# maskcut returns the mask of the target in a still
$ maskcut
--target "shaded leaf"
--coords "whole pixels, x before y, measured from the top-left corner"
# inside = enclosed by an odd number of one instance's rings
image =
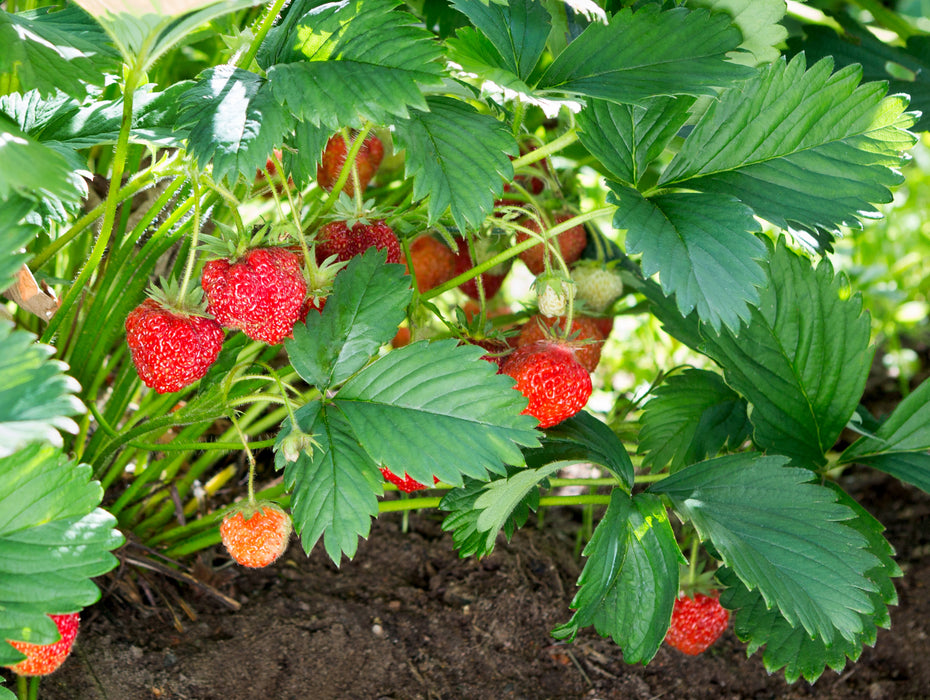
[[[756,65],[773,62],[779,58],[781,53],[778,47],[783,44],[788,35],[787,29],[780,23],[786,12],[786,4],[781,0],[688,0],[687,4],[692,7],[704,7],[712,11],[728,13],[743,35],[743,41],[730,58],[736,62],[746,65]]]
[[[62,153],[26,135],[8,118],[0,113],[0,162],[4,163],[0,171],[0,201],[18,195],[42,203],[48,198],[63,206],[67,203],[78,203],[87,191],[86,184]]]
[[[924,451],[930,449],[930,380],[925,380],[917,388],[901,401],[891,414],[873,433],[874,437],[864,436],[848,447],[841,456],[840,461],[845,462],[857,461],[862,457],[884,453],[915,451]]]

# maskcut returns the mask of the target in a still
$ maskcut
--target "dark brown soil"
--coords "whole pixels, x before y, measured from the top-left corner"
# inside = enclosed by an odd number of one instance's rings
[[[548,631],[567,619],[580,563],[573,560],[575,511],[549,510],[542,530],[527,526],[485,560],[459,559],[434,514],[412,516],[408,533],[401,532],[400,515],[381,517],[353,560],[336,569],[319,546],[308,559],[295,540],[285,558],[269,570],[224,569],[229,579],[216,585],[242,602],[241,610],[234,613],[190,587],[161,582],[181,595],[191,609],[187,615],[172,601],[180,630],[155,590],[150,604],[130,604],[123,595],[111,595],[87,612],[75,652],[62,669],[42,682],[42,700],[141,700],[150,698],[208,700],[450,699],[485,698],[502,699],[803,698],[930,699],[930,557],[930,496],[876,473],[862,471],[851,474],[845,485],[885,523],[905,574],[898,582],[900,605],[893,610],[892,629],[880,632],[877,644],[839,674],[828,670],[813,687],[802,681],[788,686],[781,675],[767,675],[758,655],[749,659],[731,630],[702,657],[690,658],[664,646],[648,666],[627,666],[616,646],[587,629],[571,644],[555,643]]]

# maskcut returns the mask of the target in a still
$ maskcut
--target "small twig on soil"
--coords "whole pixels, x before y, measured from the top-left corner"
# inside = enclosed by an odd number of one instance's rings
[[[121,558],[127,563],[161,573],[169,577],[186,582],[212,595],[234,611],[238,611],[242,607],[239,602],[186,572],[176,570],[147,558],[138,558],[125,553]]]
[[[593,687],[593,683],[590,678],[584,670],[574,654],[570,649],[565,649],[567,654],[579,672],[582,676],[589,687]]]

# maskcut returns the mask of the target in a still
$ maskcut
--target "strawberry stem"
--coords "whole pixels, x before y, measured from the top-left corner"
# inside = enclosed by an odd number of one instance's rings
[[[234,411],[229,414],[231,422],[239,436],[247,456],[249,467],[247,487],[248,491],[248,503],[253,506],[256,502],[254,490],[254,476],[256,463],[252,452],[249,446],[248,440],[245,434],[242,430],[236,417]]]
[[[552,141],[526,153],[513,161],[513,166],[515,170],[526,166],[544,159],[573,143],[578,139],[577,131],[573,128]]]
[[[177,300],[179,304],[183,304],[192,275],[197,253],[198,240],[201,226],[201,201],[200,184],[199,180],[195,175],[192,179],[193,196],[194,200],[193,227],[191,242],[185,267],[185,271],[181,284]]]
[[[286,0],[275,0],[269,7],[267,13],[262,19],[261,23],[247,51],[239,57],[236,62],[236,66],[243,69],[248,69],[256,55],[259,47],[272,27]]]

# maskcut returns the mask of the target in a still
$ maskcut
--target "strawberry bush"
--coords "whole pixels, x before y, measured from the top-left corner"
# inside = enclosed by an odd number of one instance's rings
[[[93,581],[129,552],[172,576],[195,551],[234,540],[263,553],[262,565],[278,556],[293,527],[307,553],[319,544],[336,564],[353,556],[378,513],[437,507],[461,556],[486,556],[542,507],[568,503],[602,510],[583,552],[586,564],[557,639],[570,640],[586,626],[616,641],[628,663],[649,663],[676,621],[698,617],[684,608],[711,605],[716,639],[728,623],[769,671],[814,682],[827,667],[839,671],[887,626],[899,570],[879,522],[838,486],[837,477],[853,464],[875,468],[923,490],[930,488],[930,384],[921,384],[888,416],[873,416],[860,404],[874,353],[869,311],[829,257],[838,238],[882,214],[926,119],[920,82],[927,38],[901,13],[787,11],[781,1],[593,2],[586,0],[392,0],[156,3],[84,0],[0,13],[0,283],[10,301],[0,335],[0,665],[15,666],[24,656],[9,641],[52,644],[60,637],[48,615],[76,614],[100,595]],[[651,318],[691,359],[618,387],[618,352],[631,367],[652,365],[623,334]],[[599,471],[581,497],[556,494],[562,468],[581,462]],[[677,649],[707,648],[688,638]],[[237,481],[248,494],[233,504]],[[635,381],[652,382],[644,398]]]

